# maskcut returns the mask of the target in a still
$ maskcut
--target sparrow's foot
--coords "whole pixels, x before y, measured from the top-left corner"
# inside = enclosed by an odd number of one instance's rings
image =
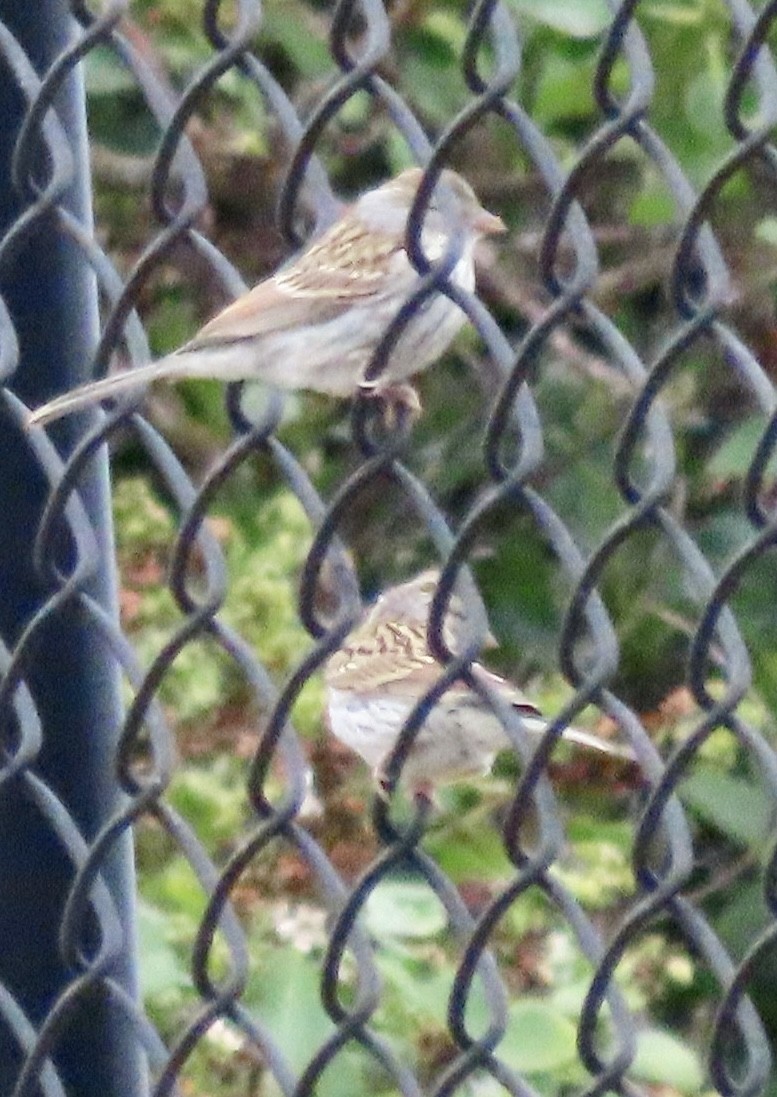
[[[434,786],[431,780],[418,780],[413,784],[412,791],[413,800],[420,810],[426,811],[436,806],[434,791]],[[386,804],[390,803],[392,792],[391,785],[387,775],[380,765],[374,771],[377,796]]]
[[[430,780],[416,782],[413,788],[413,799],[418,809],[425,812],[436,806],[436,802],[434,792],[434,786]]]
[[[374,771],[374,776],[376,787],[376,794],[383,802],[388,804],[391,798],[392,788],[388,776],[380,764]]]
[[[412,425],[420,416],[422,409],[421,401],[414,387],[406,382],[387,383],[363,381],[358,388],[360,392],[365,398],[382,400],[384,423],[387,429],[394,430],[402,424]]]

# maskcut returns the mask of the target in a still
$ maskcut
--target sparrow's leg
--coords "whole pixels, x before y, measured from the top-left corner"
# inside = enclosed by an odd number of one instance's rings
[[[391,793],[388,777],[381,763],[375,769],[373,773],[376,787],[376,792],[379,798],[388,804],[390,799]]]
[[[413,799],[418,809],[425,811],[438,805],[434,793],[434,787],[431,781],[427,781],[417,782],[413,788]]]
[[[384,421],[387,428],[392,430],[405,423],[411,425],[420,417],[422,406],[415,388],[407,382],[384,383],[379,380],[372,382],[363,380],[359,386],[359,393],[368,399],[378,399],[382,401],[384,410]]]
[[[436,805],[433,783],[429,780],[422,780],[414,782],[412,790],[413,800],[420,809],[426,810]],[[373,774],[376,785],[377,796],[387,804],[390,800],[391,792],[387,775],[381,763],[375,769]]]

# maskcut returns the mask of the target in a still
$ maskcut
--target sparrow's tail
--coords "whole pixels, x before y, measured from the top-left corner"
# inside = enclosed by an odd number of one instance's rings
[[[564,730],[562,737],[564,741],[627,761],[635,761],[635,756],[630,747],[601,738],[593,734],[574,727],[569,727]],[[519,713],[522,717],[527,730],[541,735],[546,729],[549,723],[545,720],[532,715],[524,716],[518,709]]]
[[[215,376],[219,374],[219,363],[206,355],[193,353],[183,353],[179,350],[153,362],[84,384],[49,401],[32,412],[27,421],[28,428],[46,425],[59,418],[90,406],[104,399],[136,391],[140,392],[152,382],[159,380],[171,380],[201,376]],[[224,369],[224,380],[233,379],[228,371]]]
[[[46,425],[59,418],[90,406],[105,398],[119,395],[144,388],[153,380],[161,376],[169,376],[163,368],[166,359],[146,365],[84,384],[49,401],[32,412],[27,421],[28,428]]]
[[[567,741],[625,761],[635,761],[636,757],[632,749],[628,746],[612,742],[574,727],[565,729],[562,738]]]

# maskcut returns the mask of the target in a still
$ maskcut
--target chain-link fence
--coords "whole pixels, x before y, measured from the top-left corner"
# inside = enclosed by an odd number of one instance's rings
[[[0,332],[3,382],[0,687],[3,732],[0,936],[0,1075],[4,1094],[543,1093],[772,1094],[774,867],[769,839],[777,789],[771,734],[775,407],[771,283],[777,70],[768,44],[777,4],[563,4],[398,2],[68,3],[7,1],[0,20],[3,102]],[[433,366],[420,383],[424,407],[417,423],[360,394],[352,405],[233,384],[197,411],[166,391],[29,431],[28,409],[118,364],[134,368],[183,340],[246,286],[228,255],[250,236],[251,278],[266,274],[340,215],[336,190],[364,190],[412,161],[430,168],[408,220],[408,252],[419,274],[366,373],[379,379],[404,328],[442,292],[472,321],[449,368]],[[364,585],[377,592],[435,561],[444,565],[429,616],[429,646],[439,662],[384,764],[381,795],[326,733],[318,674],[360,619]],[[408,797],[401,770],[446,688],[465,689],[479,723],[493,709],[512,748],[487,786]],[[473,664],[488,641],[482,627],[450,650],[443,622],[462,565],[494,579],[499,634],[539,653],[502,669],[532,671],[540,693],[556,669],[542,741]],[[505,214],[511,231],[482,254],[478,295],[453,278],[463,242],[454,231],[446,254],[426,257],[421,230],[439,171],[450,164],[472,181],[485,208]],[[633,761],[591,759],[560,740],[580,720],[593,734],[629,743]],[[241,576],[238,512],[264,545],[265,572]],[[116,451],[118,585],[106,473],[109,445]],[[298,588],[301,594],[283,657],[272,647]],[[705,57],[694,79],[682,82],[689,39]],[[216,684],[218,720],[196,704],[212,676]],[[533,633],[524,620],[540,603],[554,611]],[[606,466],[607,492],[583,469]],[[469,618],[482,621],[480,603],[468,587]],[[132,833],[143,878],[136,898]],[[88,153],[97,183],[94,227]]]

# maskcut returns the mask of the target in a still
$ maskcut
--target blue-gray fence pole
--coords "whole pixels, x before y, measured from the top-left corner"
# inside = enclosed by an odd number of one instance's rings
[[[36,650],[35,665],[27,679],[44,725],[44,746],[35,770],[60,798],[87,841],[91,840],[119,803],[112,762],[120,716],[119,680],[107,651],[73,608],[53,615]],[[56,939],[73,870],[58,840],[17,781],[0,794],[0,981],[15,997],[38,1028],[75,974],[63,965]],[[11,386],[31,406],[85,378],[97,331],[97,304],[94,280],[78,249],[55,228],[53,219],[41,223],[11,264],[0,272],[0,293],[11,314],[21,347],[20,367]],[[34,610],[47,595],[33,569],[31,547],[47,488],[33,456],[19,433],[2,423],[0,437],[0,636],[11,649]],[[69,1097],[141,1097],[148,1089],[143,1058],[131,1022],[98,994],[72,1012],[56,1045],[54,1063]],[[67,0],[3,0],[0,18],[24,49],[38,73],[43,75],[75,32]],[[74,181],[63,204],[85,224],[91,215],[84,91],[81,76],[73,76],[55,104],[76,165]],[[26,106],[10,70],[0,59],[0,234],[4,235],[23,209],[11,183],[11,154]],[[125,929],[126,948],[111,974],[133,997],[137,994],[133,924],[134,882],[131,843],[123,840],[102,869]],[[102,564],[88,592],[116,613],[107,470],[104,458],[78,487],[99,538]],[[13,1094],[20,1067],[20,1050],[0,1015],[0,1094]],[[55,436],[65,449],[74,441],[75,424],[62,424]]]

